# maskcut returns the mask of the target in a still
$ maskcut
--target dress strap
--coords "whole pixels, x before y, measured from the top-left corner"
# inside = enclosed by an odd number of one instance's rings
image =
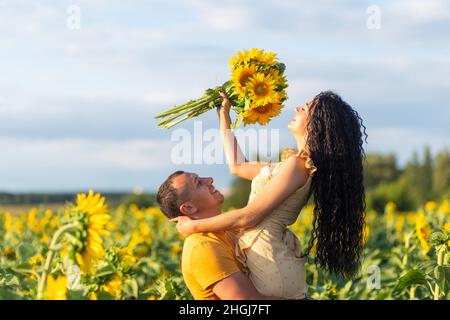
[[[309,171],[310,176],[311,176],[317,171],[317,167],[315,166],[313,161],[310,156],[308,151],[305,149],[301,149],[297,154],[297,156],[299,156],[306,160],[305,165],[306,167]]]

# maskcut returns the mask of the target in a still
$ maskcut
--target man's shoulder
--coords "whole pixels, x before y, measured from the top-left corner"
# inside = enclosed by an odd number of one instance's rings
[[[196,233],[189,236],[185,239],[184,245],[193,247],[198,245],[205,244],[209,244],[222,242],[222,236],[218,233],[206,232],[202,232],[204,233]]]
[[[188,247],[191,251],[194,248],[200,248],[206,246],[227,246],[233,245],[234,239],[234,235],[227,231],[225,232],[212,232],[196,233],[189,236],[185,239],[184,246],[185,251]]]

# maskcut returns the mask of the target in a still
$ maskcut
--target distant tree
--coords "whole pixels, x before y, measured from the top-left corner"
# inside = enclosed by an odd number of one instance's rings
[[[123,197],[119,203],[128,206],[132,204],[133,204],[137,205],[140,209],[145,208],[152,207],[156,205],[156,199],[154,194],[148,194],[144,193],[142,194],[129,194]]]
[[[367,154],[364,169],[364,181],[366,189],[370,189],[374,187],[383,182],[391,182],[397,179],[400,172],[397,166],[397,161],[395,155],[391,154],[384,155],[372,153],[373,154]]]
[[[422,181],[424,196],[424,200],[431,200],[435,198],[435,196],[433,190],[433,172],[434,162],[430,147],[429,146],[425,146],[424,151],[424,159],[422,169],[422,175],[423,179]]]
[[[381,182],[375,187],[370,190],[366,193],[366,201],[368,209],[373,209],[379,212],[383,212],[387,202],[392,201],[396,204],[398,209],[404,211],[408,210],[412,210],[416,208],[416,203],[414,199],[410,193],[410,187],[407,180],[403,177],[393,182]]]
[[[450,154],[448,148],[436,154],[433,172],[433,192],[436,196],[441,198],[450,196]]]
[[[248,200],[251,188],[251,181],[237,177],[235,177],[232,182],[230,194],[226,198],[223,206],[225,210],[232,207],[235,208],[241,208],[247,205]]]

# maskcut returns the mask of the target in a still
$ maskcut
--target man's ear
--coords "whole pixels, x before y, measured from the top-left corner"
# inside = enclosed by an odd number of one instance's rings
[[[194,205],[189,202],[187,202],[180,205],[179,210],[183,215],[190,217],[195,214],[198,210]]]

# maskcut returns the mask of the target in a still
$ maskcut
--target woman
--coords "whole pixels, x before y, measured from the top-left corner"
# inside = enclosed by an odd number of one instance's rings
[[[227,230],[240,229],[237,244],[237,258],[243,263],[250,278],[259,292],[265,295],[276,296],[292,299],[302,299],[306,297],[305,265],[306,255],[316,242],[316,264],[329,272],[350,277],[358,271],[363,240],[365,206],[363,180],[363,136],[367,137],[362,121],[357,112],[335,93],[327,91],[321,93],[304,105],[295,108],[295,116],[287,126],[295,138],[298,152],[282,156],[282,161],[275,164],[257,162],[237,161],[238,158],[245,159],[230,129],[230,102],[224,94],[222,106],[218,111],[222,138],[231,174],[253,181],[247,207],[230,211],[209,219],[191,220],[184,216],[175,218],[178,230],[185,236],[198,232],[215,232]],[[302,208],[307,202],[311,194],[314,200],[314,214],[311,240],[306,254],[301,251],[299,239],[286,227],[295,222]]]

